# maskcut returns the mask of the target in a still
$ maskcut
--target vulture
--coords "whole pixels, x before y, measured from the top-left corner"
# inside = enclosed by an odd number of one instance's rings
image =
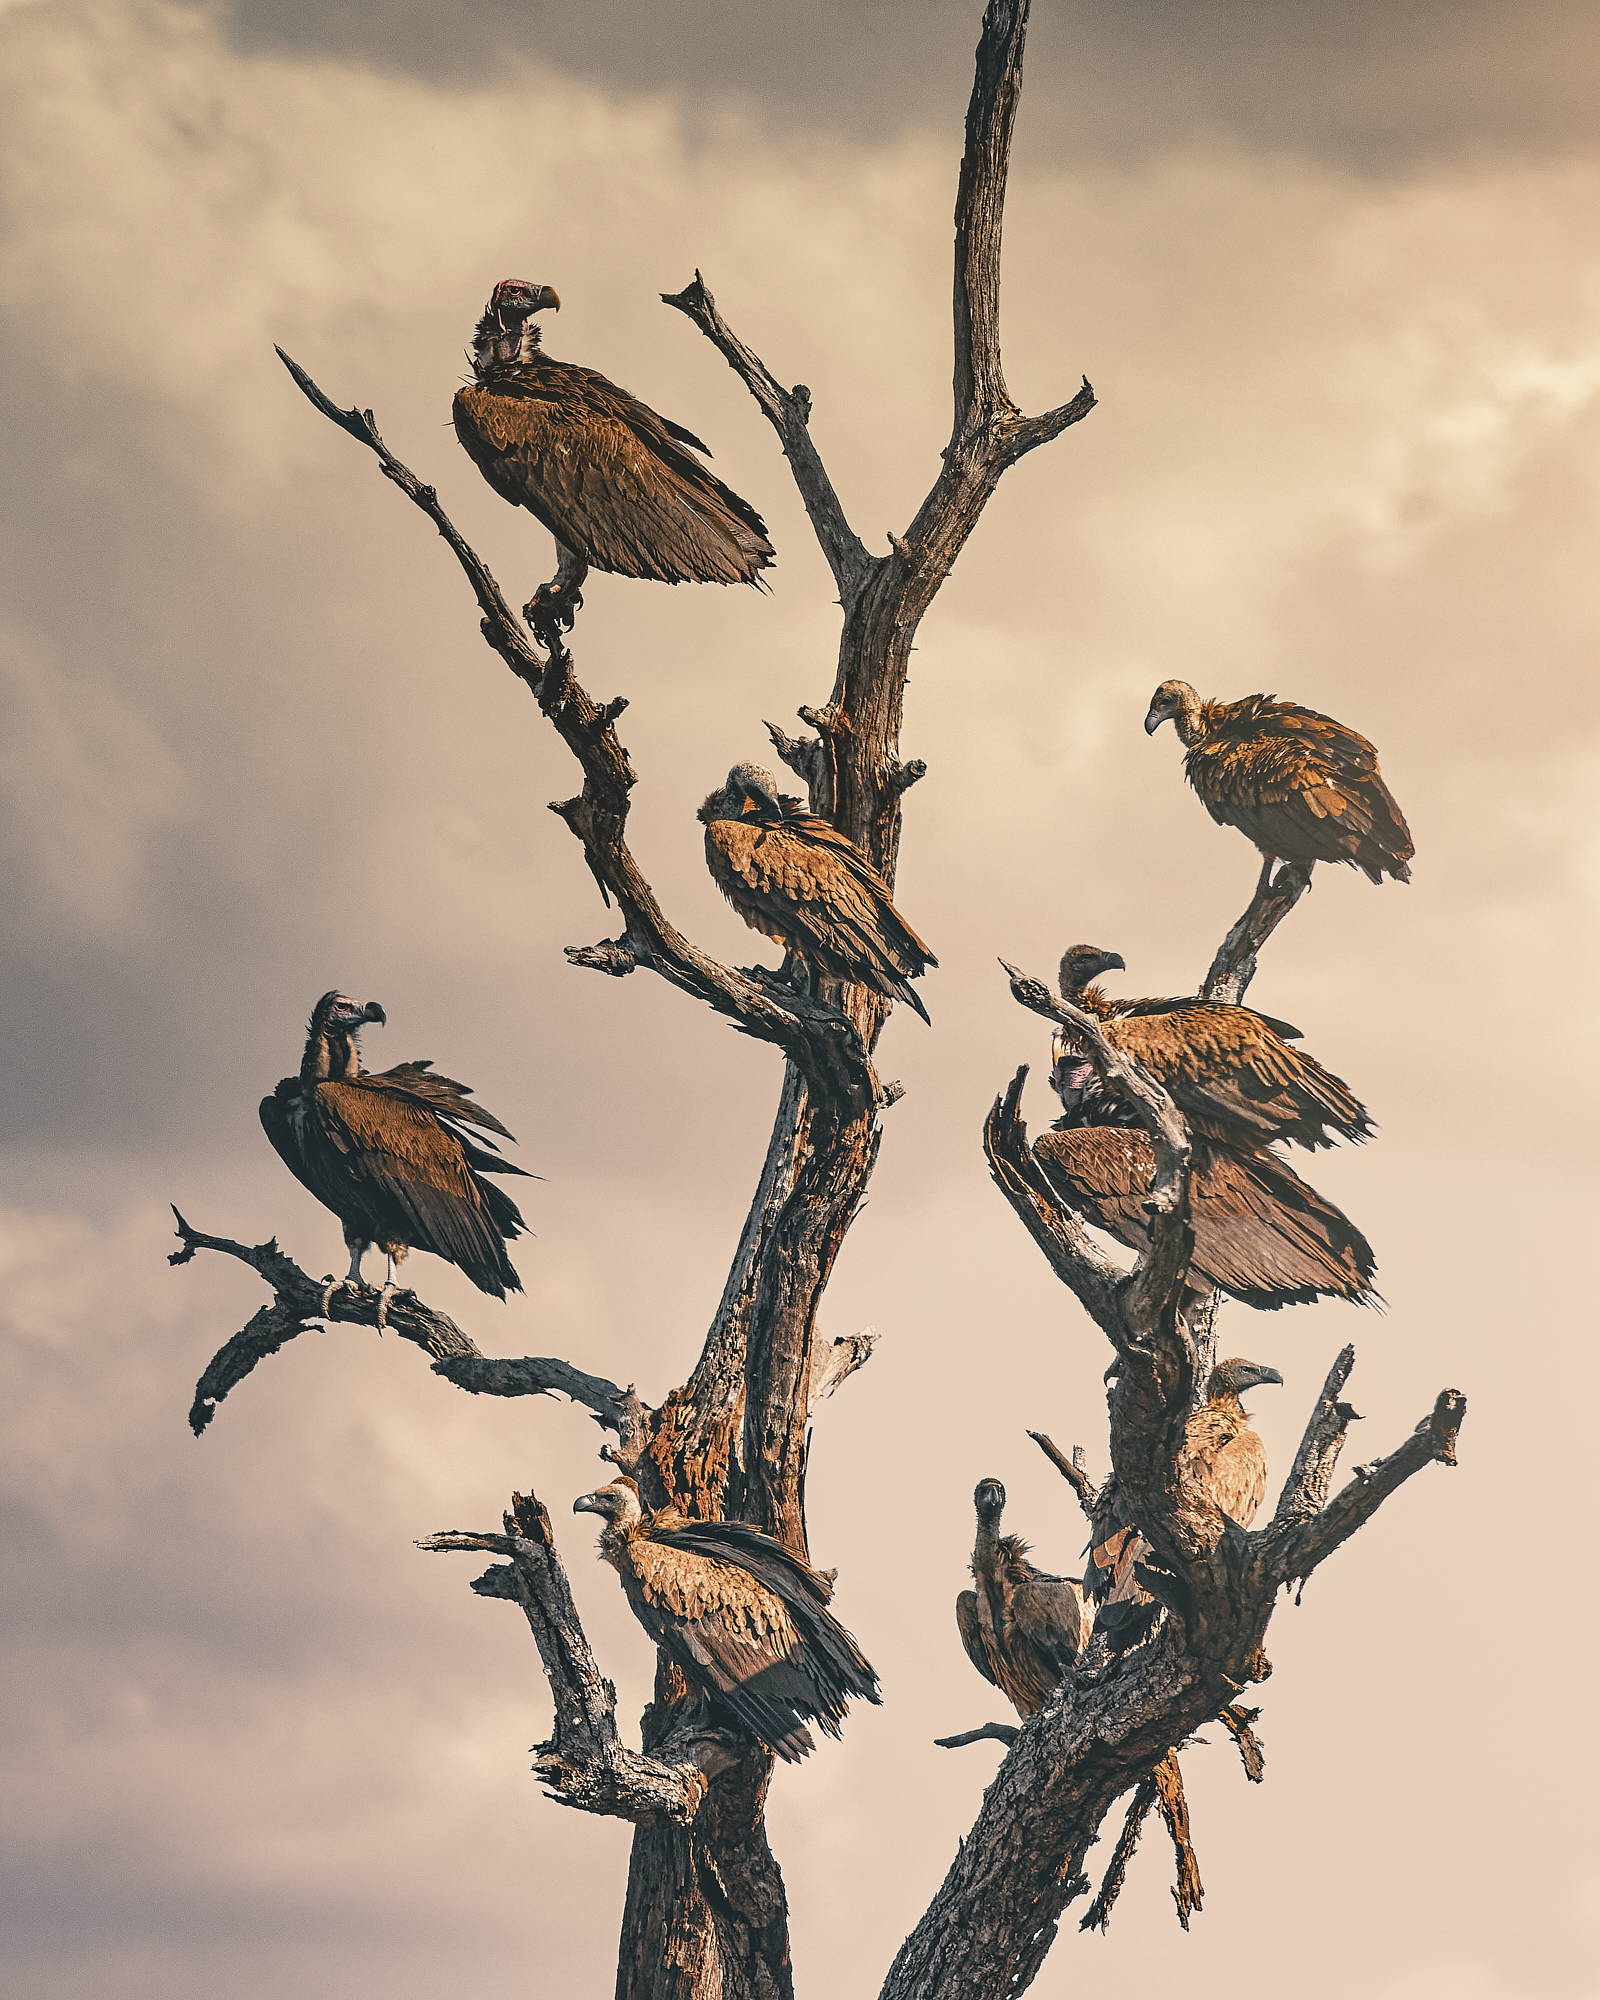
[[[1237,827],[1259,848],[1269,872],[1276,858],[1303,863],[1338,862],[1359,867],[1375,885],[1387,874],[1405,883],[1414,847],[1405,819],[1379,774],[1376,750],[1365,738],[1323,714],[1258,693],[1231,703],[1203,700],[1182,680],[1167,680],[1154,692],[1144,725],[1149,735],[1170,719],[1186,749],[1185,774],[1216,823]]]
[[[1367,1113],[1342,1080],[1287,1043],[1300,1035],[1296,1028],[1243,1006],[1198,998],[1115,1000],[1089,981],[1105,970],[1126,968],[1121,955],[1089,945],[1073,945],[1063,955],[1059,976],[1064,999],[1097,1018],[1106,1041],[1158,1079],[1196,1129],[1232,1144],[1254,1147],[1285,1139],[1309,1149],[1334,1143],[1329,1131],[1356,1141],[1373,1130]],[[1070,1028],[1056,1037],[1054,1075],[1071,1074],[1074,1050]]]
[[[1187,1420],[1184,1452],[1177,1463],[1180,1487],[1191,1500],[1204,1497],[1244,1529],[1250,1525],[1266,1492],[1265,1450],[1238,1398],[1246,1390],[1266,1383],[1283,1384],[1278,1370],[1235,1357],[1218,1363],[1211,1374],[1205,1403]],[[1150,1557],[1151,1550],[1133,1521],[1113,1473],[1095,1498],[1083,1590],[1092,1606],[1096,1629],[1104,1633],[1113,1651],[1122,1652],[1146,1637],[1155,1622],[1157,1602],[1136,1578],[1136,1565]]]
[[[377,1242],[390,1258],[382,1305],[393,1292],[393,1267],[413,1246],[455,1263],[478,1289],[500,1298],[522,1287],[504,1246],[526,1226],[513,1200],[483,1175],[525,1173],[460,1128],[472,1125],[511,1139],[504,1124],[472,1100],[469,1087],[433,1072],[430,1061],[413,1062],[376,1074],[361,1069],[357,1035],[363,1023],[385,1024],[385,1011],[375,1001],[360,1005],[336,990],[318,1000],[310,1020],[299,1076],[284,1078],[260,1105],[260,1118],[269,1140],[296,1178],[340,1219],[352,1262],[347,1277],[329,1289],[361,1288],[361,1258]]]
[[[1195,1133],[1191,1158],[1189,1218],[1193,1233],[1189,1283],[1197,1289],[1216,1287],[1251,1307],[1268,1311],[1329,1296],[1364,1304],[1378,1303],[1371,1284],[1376,1263],[1369,1243],[1352,1222],[1269,1150],[1233,1149]],[[1076,1127],[1064,1119],[1037,1139],[1032,1149],[1051,1186],[1067,1206],[1141,1254],[1149,1249],[1149,1218],[1144,1207],[1155,1173],[1154,1148],[1147,1132],[1094,1122],[1098,1106],[1091,1099]],[[1114,1120],[1122,1113],[1117,1099],[1098,1100]]]
[[[637,1483],[626,1475],[574,1501],[573,1512],[592,1511],[606,1517],[599,1541],[601,1556],[618,1571],[630,1607],[643,1627],[708,1704],[715,1719],[753,1736],[786,1762],[796,1762],[815,1747],[805,1722],[815,1721],[837,1739],[850,1696],[879,1703],[877,1676],[850,1635],[828,1612],[833,1584],[764,1532],[742,1523],[689,1521],[673,1508],[651,1515],[642,1508]]]
[[[461,442],[492,488],[505,500],[527,508],[556,538],[559,560],[557,575],[525,609],[570,628],[588,568],[663,582],[753,583],[775,557],[760,514],[702,465],[710,450],[688,430],[657,413],[594,370],[548,357],[534,316],[561,303],[549,286],[508,279],[496,285],[474,335],[471,356],[475,379],[454,397],[454,424]]]
[[[1044,1706],[1087,1642],[1090,1628],[1078,1582],[1044,1574],[1028,1559],[1026,1543],[1016,1536],[999,1536],[998,1528],[1007,1497],[1001,1481],[985,1478],[974,1491],[977,1527],[971,1570],[977,1589],[960,1592],[956,1602],[957,1626],[968,1657],[980,1673],[1005,1694],[1024,1718]]]
[[[939,962],[895,910],[887,884],[854,844],[824,819],[806,811],[795,797],[779,794],[776,778],[759,766],[746,763],[733,766],[723,789],[710,795],[701,808],[707,863],[713,878],[746,923],[804,961],[813,973],[863,985],[914,1008],[926,1023],[930,1017],[909,981]]]

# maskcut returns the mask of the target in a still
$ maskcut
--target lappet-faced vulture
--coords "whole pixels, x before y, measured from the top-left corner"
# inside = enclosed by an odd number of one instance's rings
[[[1028,1559],[1027,1544],[1016,1536],[999,1536],[999,1524],[1007,1499],[999,1480],[981,1480],[974,1493],[977,1528],[971,1568],[977,1589],[959,1593],[956,1603],[957,1626],[966,1652],[978,1671],[1005,1694],[1022,1717],[1043,1707],[1088,1640],[1089,1624],[1079,1583],[1043,1573]]]
[[[1365,738],[1323,714],[1258,693],[1230,703],[1202,700],[1188,683],[1169,679],[1154,692],[1144,725],[1150,735],[1170,719],[1186,749],[1185,773],[1215,822],[1239,828],[1261,850],[1269,871],[1274,860],[1343,862],[1358,867],[1376,884],[1387,874],[1406,882],[1414,847],[1405,819],[1379,773],[1376,750]]]
[[[1210,1378],[1206,1402],[1187,1421],[1184,1450],[1178,1465],[1181,1496],[1188,1505],[1213,1505],[1243,1528],[1249,1527],[1265,1496],[1267,1466],[1264,1448],[1238,1398],[1249,1389],[1264,1383],[1282,1384],[1282,1375],[1270,1367],[1236,1358],[1218,1362]],[[1096,1494],[1083,1590],[1093,1609],[1095,1625],[1115,1651],[1124,1651],[1147,1635],[1157,1617],[1157,1602],[1137,1579],[1136,1566],[1150,1560],[1150,1552],[1113,1474]]]
[[[814,973],[857,983],[911,1006],[926,1022],[929,1017],[910,981],[938,962],[896,910],[884,879],[851,841],[824,819],[806,811],[796,798],[779,793],[776,779],[759,765],[739,763],[730,770],[725,786],[708,797],[697,815],[704,824],[707,865],[715,881],[746,923],[804,961]]]
[[[1232,1144],[1254,1147],[1282,1139],[1309,1148],[1333,1144],[1330,1132],[1358,1141],[1372,1130],[1367,1113],[1345,1083],[1306,1054],[1287,1045],[1300,1031],[1244,1006],[1196,998],[1112,1000],[1093,981],[1101,972],[1126,966],[1120,955],[1089,945],[1074,945],[1062,956],[1060,978],[1063,998],[1098,1019],[1105,1039],[1156,1077],[1196,1128]],[[1055,1071],[1064,1072],[1064,1057],[1073,1053],[1070,1027],[1057,1034]]]
[[[456,1264],[478,1289],[497,1297],[523,1289],[504,1246],[525,1227],[514,1201],[483,1176],[525,1173],[492,1150],[493,1141],[473,1142],[462,1128],[472,1125],[511,1139],[501,1121],[472,1101],[468,1086],[434,1073],[429,1061],[408,1063],[375,1075],[360,1068],[358,1033],[364,1023],[385,1023],[385,1011],[374,1001],[363,1006],[334,990],[320,998],[312,1014],[299,1076],[284,1078],[260,1105],[261,1123],[276,1150],[303,1185],[341,1220],[352,1263],[343,1285],[360,1288],[362,1254],[377,1242],[391,1259],[383,1303],[392,1291],[392,1267],[414,1247]]]
[[[828,1611],[833,1585],[766,1533],[735,1522],[691,1522],[672,1509],[652,1515],[642,1507],[636,1482],[624,1476],[574,1502],[574,1512],[591,1511],[606,1517],[599,1544],[602,1557],[617,1570],[633,1614],[706,1702],[714,1719],[752,1735],[787,1762],[796,1761],[815,1747],[805,1723],[813,1720],[837,1738],[851,1696],[878,1703],[877,1677],[850,1635]]]
[[[535,315],[561,305],[551,287],[516,280],[497,283],[475,331],[471,355],[476,380],[456,393],[453,418],[460,441],[497,494],[527,509],[557,538],[558,576],[538,593],[524,613],[536,624],[570,626],[588,568],[664,582],[754,583],[775,556],[760,515],[700,462],[710,451],[698,438],[591,369],[550,358],[543,352]]]

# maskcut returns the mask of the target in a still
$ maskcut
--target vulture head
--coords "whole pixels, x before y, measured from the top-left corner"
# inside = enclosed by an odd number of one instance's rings
[[[360,1028],[368,1022],[384,1025],[387,1016],[378,1002],[357,1003],[336,989],[325,993],[313,1008],[301,1068],[302,1082],[312,1084],[329,1080],[347,1080],[359,1075],[358,1037]]]
[[[382,1025],[386,1023],[385,1011],[378,1002],[357,1003],[337,990],[330,990],[316,1003],[310,1025],[313,1033],[332,1031],[350,1034],[357,1032],[367,1021]]]
[[[974,1492],[974,1504],[979,1520],[990,1527],[997,1525],[1006,1504],[1006,1493],[1003,1484],[998,1479],[984,1479],[979,1482]]]
[[[560,298],[552,287],[508,278],[497,283],[476,329],[473,354],[479,368],[494,363],[510,363],[525,358],[529,350],[539,345],[539,330],[530,323],[541,310],[560,310]]]
[[[1052,1065],[1049,1081],[1067,1112],[1078,1110],[1095,1080],[1096,1074],[1092,1060],[1079,1049],[1073,1046],[1066,1035],[1058,1031],[1052,1040]]]
[[[1061,960],[1059,971],[1060,989],[1063,997],[1070,1002],[1092,981],[1102,973],[1111,970],[1126,970],[1125,962],[1119,953],[1104,951],[1092,945],[1080,944],[1068,947]]]
[[[1159,686],[1152,697],[1144,724],[1145,733],[1152,736],[1164,722],[1171,720],[1183,742],[1190,746],[1198,739],[1201,702],[1194,688],[1183,680],[1167,680]]]
[[[753,806],[757,816],[781,812],[781,799],[777,779],[765,768],[750,762],[742,762],[730,768],[724,788],[708,796],[697,816],[704,824],[721,819],[739,819]]]
[[[644,1518],[637,1483],[630,1477],[623,1475],[604,1487],[575,1499],[573,1513],[588,1511],[605,1516],[607,1531],[618,1533],[625,1539],[642,1524]]]
[[[1275,1368],[1240,1358],[1231,1358],[1218,1363],[1212,1373],[1208,1387],[1208,1400],[1214,1400],[1229,1394],[1236,1399],[1249,1389],[1265,1384],[1283,1385],[1283,1377]]]

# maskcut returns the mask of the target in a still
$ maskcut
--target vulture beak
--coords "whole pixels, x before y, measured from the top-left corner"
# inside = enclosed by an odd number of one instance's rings
[[[552,310],[559,312],[561,303],[558,293],[551,287],[547,285],[542,287],[537,295],[533,311]]]
[[[1147,735],[1154,735],[1166,718],[1152,709],[1148,712],[1144,722],[1144,730]]]
[[[1268,1366],[1258,1366],[1254,1372],[1254,1386],[1266,1384],[1283,1385],[1284,1379],[1279,1371]]]
[[[572,1511],[576,1513],[587,1511],[603,1513],[608,1511],[600,1493],[596,1492],[580,1496],[574,1501]]]
[[[362,1018],[366,1022],[374,1023],[378,1025],[386,1025],[386,1013],[380,1004],[375,1001],[369,1001],[363,1008]]]
[[[1116,969],[1126,970],[1126,963],[1120,954],[1114,952],[1103,955],[1098,970],[1105,971]]]

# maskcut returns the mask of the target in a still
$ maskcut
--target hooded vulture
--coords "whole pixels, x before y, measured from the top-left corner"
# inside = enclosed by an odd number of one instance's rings
[[[1167,680],[1155,691],[1144,723],[1148,735],[1170,719],[1186,749],[1185,774],[1215,822],[1239,828],[1261,850],[1269,871],[1274,860],[1341,862],[1358,867],[1376,884],[1387,874],[1406,882],[1414,846],[1403,815],[1379,774],[1376,750],[1364,737],[1322,714],[1259,693],[1231,703],[1205,701],[1183,680]]]
[[[1061,958],[1060,979],[1063,998],[1098,1019],[1105,1039],[1158,1079],[1198,1130],[1237,1146],[1256,1147],[1284,1138],[1309,1149],[1333,1143],[1329,1130],[1351,1140],[1364,1139],[1372,1129],[1368,1115],[1346,1084],[1307,1055],[1287,1045],[1300,1031],[1244,1006],[1197,998],[1114,1000],[1090,982],[1099,972],[1126,967],[1120,954],[1075,944]],[[1055,1074],[1071,1071],[1072,1033],[1070,1027],[1056,1036]]]
[[[385,1249],[392,1268],[413,1246],[454,1262],[480,1290],[498,1297],[523,1289],[504,1246],[525,1227],[514,1201],[483,1175],[525,1173],[492,1151],[492,1141],[476,1143],[460,1128],[473,1125],[511,1139],[501,1121],[473,1102],[468,1086],[432,1073],[431,1061],[408,1063],[378,1074],[361,1070],[357,1035],[365,1022],[385,1023],[385,1011],[375,1002],[360,1005],[335,990],[320,998],[312,1014],[299,1075],[283,1079],[260,1105],[261,1122],[274,1147],[301,1183],[341,1220],[352,1263],[342,1285],[360,1288],[362,1255],[373,1242]],[[384,1304],[393,1288],[386,1280]]]
[[[1211,1372],[1206,1402],[1187,1420],[1184,1450],[1178,1462],[1179,1487],[1186,1499],[1208,1501],[1244,1529],[1249,1527],[1265,1496],[1267,1466],[1264,1448],[1238,1398],[1248,1389],[1266,1383],[1282,1385],[1282,1375],[1270,1367],[1236,1358],[1220,1362]],[[1136,1578],[1136,1565],[1150,1558],[1150,1548],[1135,1524],[1113,1474],[1096,1495],[1084,1581],[1084,1594],[1094,1608],[1095,1628],[1104,1633],[1113,1651],[1124,1651],[1144,1638],[1155,1622],[1157,1602]]]
[[[974,1489],[977,1529],[971,1569],[977,1588],[958,1594],[955,1617],[964,1647],[976,1670],[1005,1694],[1021,1716],[1028,1717],[1044,1706],[1087,1642],[1089,1629],[1080,1586],[1074,1581],[1044,1574],[1027,1557],[1027,1544],[1015,1536],[1000,1537],[998,1529],[1007,1496],[1000,1481],[986,1478]]]
[[[929,1015],[909,982],[939,962],[895,910],[887,884],[854,844],[824,819],[805,811],[796,798],[780,794],[774,776],[755,764],[738,764],[731,769],[724,788],[708,796],[697,817],[705,824],[706,862],[715,881],[746,923],[804,961],[814,973],[861,985],[911,1006],[927,1023]]]
[[[657,413],[594,370],[550,358],[542,350],[534,316],[561,303],[551,287],[507,279],[497,284],[475,331],[471,355],[475,379],[454,397],[454,422],[459,439],[495,492],[514,505],[524,506],[556,537],[559,572],[529,606],[570,627],[587,568],[664,582],[754,583],[775,556],[760,515],[700,462],[710,451],[694,434]]]
[[[805,1721],[815,1721],[837,1739],[850,1696],[878,1703],[877,1677],[849,1634],[828,1612],[833,1584],[764,1532],[742,1523],[689,1521],[675,1510],[646,1514],[634,1479],[624,1476],[574,1501],[574,1512],[592,1511],[606,1517],[599,1543],[602,1558],[616,1569],[635,1617],[723,1723],[754,1736],[785,1761],[796,1762],[815,1747]]]
[[[1377,1303],[1371,1284],[1376,1264],[1369,1243],[1348,1218],[1269,1151],[1228,1148],[1195,1134],[1191,1161],[1189,1218],[1193,1233],[1189,1283],[1196,1289],[1216,1287],[1253,1308],[1269,1310],[1330,1296],[1365,1304]],[[1074,1128],[1064,1119],[1034,1142],[1033,1152],[1053,1189],[1067,1206],[1141,1254],[1149,1250],[1149,1217],[1144,1207],[1156,1171],[1152,1143],[1147,1132],[1093,1122],[1098,1107],[1092,1101]],[[1115,1118],[1121,1109],[1114,1098],[1098,1100]]]

